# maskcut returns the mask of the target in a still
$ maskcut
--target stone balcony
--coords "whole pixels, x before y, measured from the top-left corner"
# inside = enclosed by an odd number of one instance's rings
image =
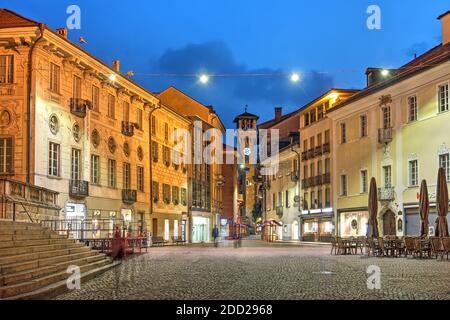
[[[69,185],[69,195],[72,197],[83,198],[89,196],[89,183],[88,181],[78,180],[70,180]]]
[[[70,112],[78,117],[83,118],[85,118],[87,114],[87,110],[92,108],[92,102],[88,100],[79,98],[71,98],[70,101]]]

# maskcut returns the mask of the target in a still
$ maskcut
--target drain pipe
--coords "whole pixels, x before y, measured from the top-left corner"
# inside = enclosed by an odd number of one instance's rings
[[[33,59],[33,53],[37,43],[43,38],[44,28],[44,24],[40,23],[39,26],[39,30],[40,34],[38,38],[32,44],[29,51],[28,60],[28,64],[27,95],[27,139],[26,160],[27,166],[26,179],[26,183],[29,184],[31,183],[31,167],[30,169],[31,161],[31,102],[32,82],[33,62],[32,57]]]

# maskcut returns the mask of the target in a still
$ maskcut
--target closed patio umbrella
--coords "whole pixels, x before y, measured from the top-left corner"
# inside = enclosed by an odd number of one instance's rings
[[[428,190],[426,180],[422,180],[420,190],[419,208],[421,220],[420,235],[423,236],[427,236],[429,232],[428,229],[429,221],[428,223],[429,211],[429,201]]]
[[[447,221],[448,203],[449,199],[447,185],[445,170],[441,167],[438,172],[438,177],[436,195],[436,203],[438,216],[436,230],[436,235],[440,237],[449,237],[449,234]]]
[[[378,205],[377,188],[376,181],[374,177],[372,177],[370,183],[369,193],[368,200],[369,219],[369,223],[368,236],[375,238],[379,236],[377,219]]]

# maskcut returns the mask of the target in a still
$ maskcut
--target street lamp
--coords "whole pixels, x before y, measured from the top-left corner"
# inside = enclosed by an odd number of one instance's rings
[[[299,81],[300,79],[300,75],[297,73],[295,72],[290,75],[290,80],[295,83]]]

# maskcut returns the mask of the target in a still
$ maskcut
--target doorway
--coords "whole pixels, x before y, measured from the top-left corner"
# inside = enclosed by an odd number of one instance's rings
[[[158,222],[156,218],[153,218],[152,221],[152,235],[153,237],[157,237],[158,235]]]
[[[395,215],[392,211],[388,210],[383,216],[383,235],[396,235],[396,230]]]
[[[299,240],[299,226],[297,221],[294,221],[292,224],[292,240]]]

